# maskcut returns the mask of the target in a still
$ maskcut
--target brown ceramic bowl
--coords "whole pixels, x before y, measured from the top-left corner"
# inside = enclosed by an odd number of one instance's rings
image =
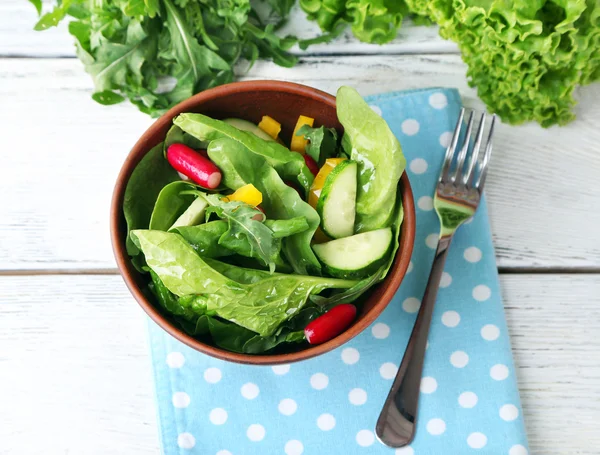
[[[134,168],[145,154],[164,139],[174,117],[183,112],[198,112],[217,118],[238,117],[258,124],[263,115],[270,115],[282,124],[282,137],[290,138],[299,113],[315,118],[315,125],[323,125],[343,131],[336,117],[335,96],[303,85],[279,81],[254,81],[227,84],[202,92],[175,106],[153,124],[140,138],[127,157],[118,176],[112,199],[110,225],[112,245],[118,267],[129,289],[144,311],[162,328],[177,339],[196,350],[214,357],[238,363],[270,365],[293,362],[313,357],[327,352],[345,343],[360,333],[374,321],[389,303],[399,286],[407,270],[411,256],[415,235],[415,214],[413,197],[407,174],[403,174],[399,186],[403,201],[405,214],[400,236],[400,247],[391,270],[385,280],[374,288],[360,307],[357,318],[351,327],[335,338],[321,345],[309,346],[296,352],[268,355],[254,355],[234,353],[199,341],[188,335],[161,313],[142,291],[147,279],[135,270],[128,257],[125,245],[126,225],[122,209],[125,188]]]

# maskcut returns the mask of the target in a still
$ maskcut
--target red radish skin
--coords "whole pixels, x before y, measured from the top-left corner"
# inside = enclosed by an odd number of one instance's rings
[[[183,144],[177,143],[169,146],[167,150],[167,160],[176,171],[186,176],[199,185],[206,188],[211,189],[217,188],[221,181],[222,176],[218,167],[211,161],[198,152]]]
[[[341,304],[336,306],[307,325],[304,330],[305,337],[310,344],[314,345],[323,343],[332,339],[347,329],[356,317],[357,310],[355,306],[351,304]]]
[[[312,157],[304,153],[303,157],[307,166],[313,175],[315,176],[319,173],[319,168],[317,164]]]

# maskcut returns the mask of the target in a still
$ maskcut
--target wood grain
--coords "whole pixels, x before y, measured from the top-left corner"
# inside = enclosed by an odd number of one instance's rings
[[[0,277],[0,401],[4,412],[0,412],[0,452],[4,455],[70,454],[87,455],[114,453],[116,448],[129,455],[158,453],[158,439],[145,334],[145,318],[118,276],[40,276],[36,277]],[[600,444],[600,434],[596,431],[600,413],[600,370],[598,354],[600,347],[600,275],[504,275],[501,280],[532,454],[575,455],[595,455]]]
[[[0,126],[5,133],[0,135],[0,148],[10,156],[0,167],[0,270],[114,269],[108,234],[108,207],[114,180],[128,150],[152,120],[126,104],[103,108],[91,100],[92,82],[76,59],[0,59]],[[519,127],[499,126],[495,140],[495,151],[487,190],[498,265],[504,269],[537,269],[594,270],[600,267],[600,241],[595,230],[600,223],[600,197],[600,154],[598,148],[600,132],[596,122],[600,117],[600,85],[581,88],[577,121],[564,128],[543,129],[534,124]],[[364,95],[389,91],[431,86],[457,86],[467,106],[482,108],[475,92],[466,85],[464,64],[457,55],[407,56],[306,57],[295,69],[285,69],[266,62],[259,63],[241,79],[273,78],[299,82],[334,93],[340,84],[353,85]]]
[[[37,32],[32,29],[37,21],[37,14],[34,7],[25,0],[1,0],[0,5],[0,52],[0,57],[75,57],[75,51],[72,38],[68,32],[66,23],[61,23],[58,27],[42,32]],[[332,43],[315,45],[304,52],[294,47],[293,53],[310,55],[327,54],[382,54],[421,53],[458,53],[457,45],[439,37],[437,27],[414,26],[410,21],[405,21],[396,39],[383,46],[358,43],[349,30]],[[306,19],[306,15],[296,5],[287,24],[281,31],[282,36],[290,34],[303,38],[310,38],[321,34],[317,24]],[[44,11],[50,10],[55,0],[44,0]]]

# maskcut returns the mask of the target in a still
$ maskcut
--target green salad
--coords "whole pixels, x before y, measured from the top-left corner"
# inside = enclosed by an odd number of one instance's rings
[[[406,164],[400,145],[384,120],[351,87],[341,87],[337,94],[337,115],[345,130],[341,139],[335,129],[313,124],[315,119],[299,114],[297,125],[287,147],[277,120],[266,115],[258,125],[239,119],[218,120],[199,113],[178,114],[164,141],[148,152],[133,171],[125,191],[123,210],[127,225],[127,250],[134,266],[148,277],[148,293],[162,312],[193,337],[230,351],[252,354],[290,351],[329,340],[345,330],[356,316],[356,306],[365,292],[387,275],[398,248],[403,212],[398,184]]]

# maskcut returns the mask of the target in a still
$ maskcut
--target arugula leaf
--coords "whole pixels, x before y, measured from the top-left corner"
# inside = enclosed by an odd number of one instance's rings
[[[46,30],[57,25],[62,20],[65,18],[68,12],[69,8],[73,2],[73,0],[62,0],[62,2],[55,7],[52,11],[45,14],[40,18],[34,27],[35,30],[38,31]],[[34,5],[38,11],[39,15],[41,12],[41,0],[30,0]]]
[[[29,0],[30,3],[35,7],[38,14],[39,15],[41,15],[42,7],[42,0]]]
[[[213,312],[218,316],[255,332],[262,336],[270,336],[275,332],[281,323],[291,318],[303,308],[310,295],[319,293],[326,289],[346,289],[355,285],[357,281],[317,277],[274,273],[251,284],[244,284],[229,278],[216,270],[200,257],[196,252],[180,235],[161,231],[143,230],[132,231],[132,236],[144,254],[148,265],[159,277],[166,287],[175,295],[182,296],[193,294],[201,294],[208,312]],[[243,274],[255,277],[264,277],[265,272],[244,270]],[[236,266],[223,264],[222,268],[239,273]]]
[[[320,168],[324,164],[325,160],[337,156],[338,140],[338,136],[337,131],[333,128],[326,128],[323,126],[316,128],[311,127],[308,125],[303,125],[295,135],[301,135],[309,141],[306,147],[306,153],[313,158]]]
[[[106,90],[101,92],[97,92],[92,95],[92,99],[93,99],[100,104],[105,105],[110,105],[117,104],[125,100],[125,98],[119,94],[110,90]]]
[[[123,11],[125,15],[133,17],[143,16],[147,16],[151,18],[155,17],[159,13],[160,7],[159,0],[125,0],[123,7]]]
[[[179,115],[173,120],[174,124],[201,141],[214,141],[218,139],[229,139],[236,142],[252,153],[262,157],[286,180],[297,182],[308,192],[314,178],[301,155],[288,149],[284,146],[274,141],[266,141],[249,132],[241,130],[225,122],[211,118],[203,114],[185,113]]]
[[[163,144],[160,143],[149,151],[141,160],[133,171],[128,181],[124,195],[123,206],[124,215],[127,225],[127,235],[126,244],[128,255],[135,256],[139,251],[130,238],[130,232],[135,229],[144,229],[148,228],[155,203],[163,187],[172,182],[179,179],[177,173],[164,158],[162,152]]]
[[[294,271],[299,274],[320,274],[321,266],[310,245],[313,236],[320,222],[320,218],[316,211],[300,197],[297,191],[285,184],[276,171],[260,156],[251,152],[240,143],[226,138],[211,141],[208,150],[209,156],[222,171],[224,184],[234,190],[246,184],[251,183],[263,194],[263,203],[261,204],[269,218],[287,220],[303,216],[310,227],[304,231],[283,239],[283,251]]]
[[[242,249],[245,245],[245,241],[250,247],[250,258],[255,256],[269,266],[272,273],[275,269],[275,258],[278,254],[277,243],[273,237],[273,233],[264,223],[264,214],[259,210],[243,202],[237,201],[224,202],[219,196],[215,195],[201,194],[210,206],[206,211],[207,219],[211,212],[228,221],[229,229],[221,237],[219,243],[234,250],[240,249],[238,240],[242,240]],[[255,219],[260,216],[260,220]]]

